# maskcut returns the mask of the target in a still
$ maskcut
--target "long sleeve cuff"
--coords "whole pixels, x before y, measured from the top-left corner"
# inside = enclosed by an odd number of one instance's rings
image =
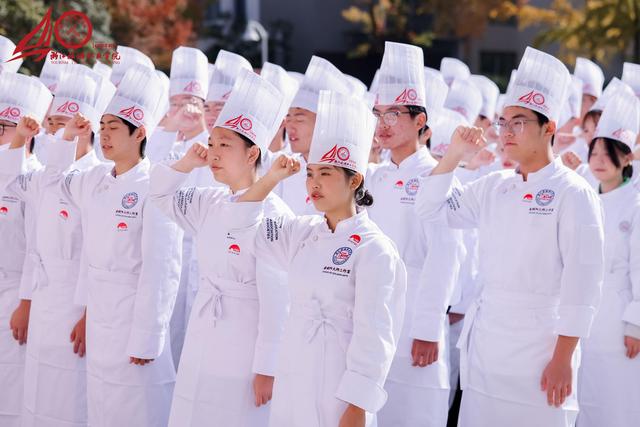
[[[20,148],[12,149],[8,149],[0,152],[0,170],[4,174],[15,176],[19,175],[25,172],[26,164],[25,151],[24,146]]]
[[[161,353],[164,348],[166,332],[163,331],[157,332],[144,331],[138,328],[132,327],[127,346],[128,356],[144,359],[156,359]]]
[[[446,317],[446,313],[426,312],[419,313],[415,313],[412,320],[412,326],[409,332],[409,336],[414,339],[425,341],[435,342],[439,341],[443,334]]]
[[[368,412],[375,413],[381,409],[387,400],[387,392],[376,382],[367,377],[352,371],[346,371],[343,376],[337,390],[335,397],[363,409]]]
[[[590,331],[596,311],[594,307],[590,306],[560,306],[559,311],[559,318],[556,324],[555,334],[564,336],[585,338],[589,336]]]
[[[45,166],[54,170],[64,171],[75,161],[77,144],[77,137],[71,142],[64,140],[61,138],[56,138],[50,142],[47,149],[47,154],[45,157]]]
[[[638,339],[640,339],[640,326],[633,324],[629,323],[625,323],[625,330],[624,332],[625,336],[629,336]]]
[[[622,319],[626,322],[639,326],[640,326],[640,301],[631,301],[626,307],[623,313]]]
[[[274,343],[263,343],[257,342],[254,353],[253,368],[252,366],[253,373],[270,376],[275,376],[276,365],[278,356],[278,345]]]
[[[441,206],[446,200],[454,181],[454,172],[446,174],[434,175],[423,175],[420,179],[420,190],[417,197],[415,208],[417,215],[424,220],[434,220],[433,215]]]

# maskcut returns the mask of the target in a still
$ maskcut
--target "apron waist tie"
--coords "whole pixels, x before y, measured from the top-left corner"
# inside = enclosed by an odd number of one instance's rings
[[[206,300],[199,311],[199,315],[202,316],[207,307],[211,306],[212,315],[214,327],[216,326],[217,321],[221,319],[223,314],[223,306],[222,301],[224,297],[253,300],[258,300],[257,290],[255,286],[245,283],[217,277],[203,277],[201,281],[209,286],[202,286],[199,291],[208,294]]]

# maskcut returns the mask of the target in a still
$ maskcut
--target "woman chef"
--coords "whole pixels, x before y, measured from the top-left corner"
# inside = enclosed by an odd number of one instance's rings
[[[458,127],[445,155],[436,168],[423,180],[416,207],[425,219],[436,220],[446,217],[450,226],[458,228],[477,227],[479,232],[479,266],[483,290],[466,313],[464,326],[458,345],[461,350],[461,385],[464,390],[459,421],[460,427],[541,427],[563,427],[573,425],[577,414],[576,379],[579,356],[576,350],[579,339],[588,336],[599,301],[603,270],[603,239],[601,206],[597,196],[584,180],[562,165],[561,159],[554,160],[550,143],[570,79],[569,73],[558,59],[528,47],[516,74],[515,86],[509,91],[499,122],[500,134],[506,154],[520,165],[518,171],[508,170],[492,173],[461,188],[454,182],[453,171],[466,153],[476,151],[483,145],[481,129]]]
[[[365,207],[374,203],[363,182],[375,126],[375,118],[364,100],[340,93],[321,91],[315,128],[307,165],[306,188],[317,210],[324,212],[324,216],[304,216],[291,219],[284,217],[266,219],[260,226],[256,242],[256,257],[289,270],[290,310],[278,359],[270,421],[271,427],[326,426],[352,427],[369,425],[373,415],[385,404],[386,396],[383,386],[394,354],[403,320],[406,284],[406,271],[395,246],[368,217]],[[297,161],[281,156],[267,174],[242,196],[240,201],[262,201],[277,184],[299,168]]]
[[[605,213],[605,272],[601,305],[595,318],[590,337],[582,342],[582,361],[580,369],[578,394],[580,409],[577,425],[581,427],[594,427],[605,426],[628,427],[637,425],[640,418],[638,403],[640,399],[640,357],[636,357],[640,351],[640,196],[630,181],[632,173],[632,151],[640,126],[640,101],[632,94],[620,92],[606,104],[589,149],[589,167],[600,183],[599,190]]]
[[[268,407],[264,406],[271,398],[274,370],[275,355],[287,306],[284,273],[259,262],[247,247],[255,238],[255,228],[243,231],[232,206],[238,197],[257,180],[257,169],[262,149],[266,150],[286,113],[283,94],[267,81],[251,71],[243,71],[217,119],[210,138],[208,150],[199,144],[192,147],[183,158],[170,167],[159,165],[152,175],[151,198],[166,214],[196,238],[200,284],[189,321],[171,409],[169,425],[174,427],[214,425],[219,426],[252,427],[266,426],[268,421]],[[208,165],[218,182],[225,183],[228,187],[180,189],[192,170]],[[267,200],[267,212],[275,216],[289,217],[293,215],[284,202],[274,195]]]
[[[165,96],[160,79],[152,69],[137,64],[128,70],[101,119],[100,140],[103,154],[113,165],[101,165],[87,171],[68,174],[63,173],[76,157],[76,138],[91,132],[90,123],[81,115],[75,116],[65,127],[64,140],[51,143],[47,169],[51,179],[60,182],[60,197],[79,208],[82,216],[84,237],[83,256],[77,297],[86,304],[87,384],[88,424],[94,426],[166,427],[175,377],[168,333],[169,321],[179,283],[182,234],[178,227],[148,202],[150,163],[143,155],[146,136],[158,122]],[[34,120],[24,120],[17,131],[27,134],[36,133],[38,126]]]
[[[87,425],[86,385],[86,366],[83,358],[85,350],[85,307],[74,302],[81,261],[83,234],[80,210],[59,196],[55,182],[49,183],[46,169],[21,176],[22,150],[8,150],[0,154],[0,168],[4,173],[13,172],[13,179],[7,189],[36,207],[36,243],[32,256],[36,266],[36,274],[32,289],[29,338],[25,368],[25,392],[23,422],[30,424],[47,423],[53,425],[61,424],[75,426]],[[88,171],[100,163],[93,149],[94,132],[98,132],[100,116],[116,91],[111,82],[83,65],[74,64],[66,69],[59,82],[50,115],[65,117],[69,121],[78,111],[90,119],[92,132],[79,137],[73,164],[66,171]]]
[[[28,251],[32,245],[35,208],[9,190],[0,185],[0,232],[3,248],[0,260],[0,372],[0,425],[10,427],[20,427],[23,397],[24,367],[26,350],[23,345],[27,341],[32,279]],[[0,156],[5,156],[12,142],[17,137],[17,124],[24,115],[36,117],[39,122],[43,120],[51,102],[52,96],[48,89],[35,78],[5,70],[0,76]],[[33,154],[26,160],[26,150],[22,147],[15,152],[19,158],[18,163],[26,162],[25,172],[30,172],[40,167]],[[0,166],[0,180],[10,180],[11,176],[7,174],[8,168],[3,162]],[[23,138],[22,145],[30,143]]]

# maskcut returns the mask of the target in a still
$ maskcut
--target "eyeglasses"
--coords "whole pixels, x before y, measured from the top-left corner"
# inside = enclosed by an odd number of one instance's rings
[[[402,114],[410,114],[410,112],[393,111],[389,111],[384,113],[374,112],[373,114],[379,122],[382,118],[383,123],[389,126],[394,126],[398,121],[399,116]]]
[[[537,122],[537,120],[535,119],[516,118],[508,121],[506,120],[500,120],[493,123],[497,133],[500,135],[504,135],[508,133],[515,135],[521,134],[523,133],[525,124],[529,122]]]
[[[9,124],[0,124],[0,136],[3,136],[5,132],[5,127],[7,127],[14,128],[18,126],[15,124],[7,125]]]

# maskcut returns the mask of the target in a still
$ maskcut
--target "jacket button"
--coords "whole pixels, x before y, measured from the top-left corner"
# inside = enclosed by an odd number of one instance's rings
[[[314,235],[312,240],[315,242],[318,240],[318,236],[316,235]]]

